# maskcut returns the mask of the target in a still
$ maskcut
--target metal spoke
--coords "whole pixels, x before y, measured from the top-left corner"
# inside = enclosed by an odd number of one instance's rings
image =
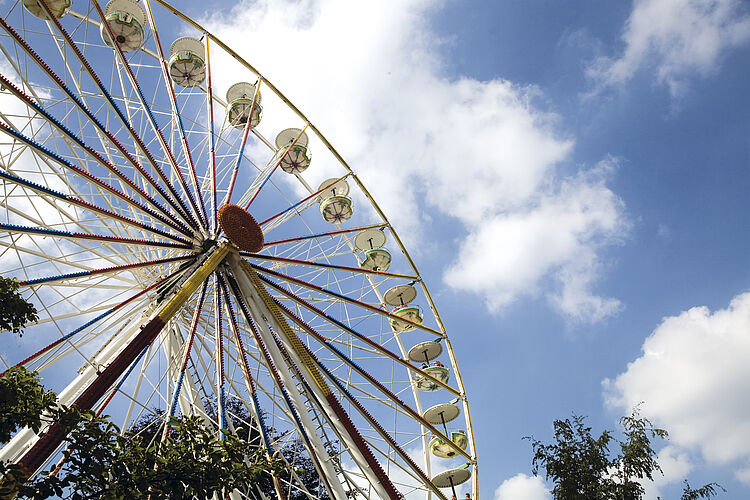
[[[326,498],[445,498],[448,488],[437,487],[431,471],[469,469],[474,500],[478,489],[475,443],[464,385],[447,332],[420,274],[396,232],[361,181],[318,129],[277,87],[216,36],[164,0],[92,2],[51,16],[56,0],[41,0],[40,5],[20,1],[0,13],[0,57],[7,59],[0,82],[0,274],[19,279],[19,292],[39,310],[39,322],[27,325],[23,341],[3,344],[0,360],[39,371],[62,403],[113,415],[126,437],[134,427],[154,445],[168,436],[173,416],[196,415],[220,440],[232,433],[248,438],[261,460],[281,460],[283,472],[229,493],[229,497]],[[0,459],[37,470],[48,462],[64,476],[63,434],[55,424],[39,435],[24,428],[0,449]],[[448,416],[443,423],[433,415],[436,408]],[[170,47],[167,32],[181,35]],[[218,90],[230,83],[226,98]]]

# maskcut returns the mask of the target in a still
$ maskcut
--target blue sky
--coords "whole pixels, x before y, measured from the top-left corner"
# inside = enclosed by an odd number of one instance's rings
[[[522,436],[550,440],[553,419],[585,414],[596,432],[616,426],[618,418],[640,402],[642,414],[671,432],[671,440],[656,445],[664,472],[648,489],[647,498],[678,498],[684,478],[696,486],[715,480],[729,490],[719,498],[731,500],[750,498],[750,265],[748,228],[750,167],[750,4],[741,0],[635,0],[631,2],[524,0],[381,0],[215,0],[210,3],[187,0],[179,7],[209,28],[275,83],[327,136],[367,186],[405,242],[430,289],[451,338],[468,392],[478,449],[482,499],[539,500],[551,498],[546,482],[531,475],[531,446]]]
[[[551,421],[574,413],[587,415],[595,430],[614,426],[618,417],[643,400],[642,413],[673,433],[670,442],[658,444],[665,473],[649,491],[649,498],[677,498],[684,477],[694,485],[716,480],[729,490],[720,498],[739,499],[750,495],[750,383],[750,316],[748,238],[750,131],[747,91],[750,86],[750,8],[738,0],[643,0],[632,2],[567,1],[407,1],[371,3],[309,0],[298,2],[226,2],[223,10],[207,13],[194,3],[185,9],[204,21],[290,96],[345,155],[402,234],[428,282],[452,338],[467,386],[477,437],[483,498],[526,500],[548,498],[542,481],[530,478],[531,447],[521,436],[551,439]]]
[[[635,402],[644,400],[643,413],[674,433],[662,456],[666,476],[659,480],[662,497],[676,496],[683,477],[697,484],[715,479],[730,491],[722,498],[745,498],[750,490],[750,434],[746,429],[749,319],[747,238],[749,127],[747,99],[750,28],[747,7],[739,2],[671,2],[653,0],[634,3],[570,2],[399,2],[379,7],[330,1],[244,5],[252,15],[251,32],[279,34],[271,45],[243,53],[293,98],[344,153],[365,180],[383,171],[414,189],[403,192],[387,181],[368,185],[402,233],[414,234],[409,243],[450,330],[467,385],[477,433],[483,497],[544,499],[540,483],[516,474],[529,474],[531,451],[521,436],[551,437],[551,420],[575,413],[587,415],[595,428],[610,427]],[[306,40],[309,50],[300,50],[300,64],[311,78],[317,66],[333,79],[311,84],[277,63],[288,39]],[[217,34],[231,41],[239,27],[228,16],[211,19]],[[399,108],[388,101],[425,98],[430,100]],[[665,352],[643,354],[648,337]]]

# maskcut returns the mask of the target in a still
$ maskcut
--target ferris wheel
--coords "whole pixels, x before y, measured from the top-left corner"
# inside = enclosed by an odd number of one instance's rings
[[[125,430],[148,416],[159,421],[178,414],[199,415],[210,429],[233,431],[238,424],[255,428],[267,453],[279,453],[291,473],[275,486],[278,498],[446,498],[462,487],[478,498],[476,450],[465,389],[448,335],[422,278],[395,231],[358,176],[308,118],[247,61],[189,17],[164,1],[19,0],[4,3],[0,28],[0,275],[19,279],[24,296],[36,305],[40,319],[19,338],[5,337],[1,369],[19,364],[40,372],[46,385],[57,392],[61,403],[108,414]],[[65,438],[54,424],[38,434],[23,429],[0,449],[0,460],[19,462],[38,472],[59,459]],[[232,491],[232,498],[258,498],[250,484],[246,491]],[[311,483],[300,476],[303,463],[317,479]]]

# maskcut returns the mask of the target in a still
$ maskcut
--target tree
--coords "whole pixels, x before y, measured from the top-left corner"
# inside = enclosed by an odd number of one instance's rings
[[[20,489],[21,495],[46,498],[55,495],[74,500],[93,498],[123,499],[128,498],[159,498],[163,499],[210,498],[217,492],[222,497],[235,489],[243,489],[257,481],[263,473],[274,467],[281,467],[278,463],[269,466],[264,456],[257,453],[247,455],[247,443],[236,435],[228,434],[220,441],[197,416],[174,418],[171,423],[173,429],[163,441],[146,446],[140,437],[123,435],[118,427],[107,418],[93,416],[89,413],[78,427],[69,435],[65,462],[58,476],[44,475]]]
[[[41,385],[37,373],[21,367],[12,367],[6,371],[0,379],[0,442],[7,442],[14,433],[21,428],[29,427],[37,433],[43,422],[43,413],[52,411],[56,406],[57,397],[55,393],[47,390]]]
[[[297,478],[308,491],[327,499],[327,495],[321,484],[312,459],[307,455],[304,445],[299,439],[290,442],[276,450],[286,461],[289,465],[276,471],[283,484],[292,483],[292,472],[296,473]],[[250,414],[243,403],[236,399],[231,399],[226,403],[225,412],[234,429],[243,429],[237,433],[244,437],[248,447],[247,454],[258,453],[262,450],[263,442],[254,416]],[[143,414],[132,426],[128,434],[138,436],[146,443],[152,443],[161,438],[165,419],[163,410],[154,408],[151,412]],[[256,490],[248,492],[248,496],[252,498],[263,498],[257,493],[258,489],[266,497],[272,498],[276,496],[274,482],[271,474],[262,474],[254,484]],[[210,420],[217,420],[217,407],[212,401],[205,399],[202,404]],[[306,494],[297,488],[293,488],[289,491],[285,492],[288,500],[304,500],[308,498]],[[275,438],[279,438],[282,434],[266,424],[269,433]]]
[[[604,430],[598,438],[592,437],[591,428],[585,425],[585,418],[574,414],[571,419],[554,420],[554,443],[546,444],[532,437],[523,438],[530,440],[533,448],[532,472],[536,476],[542,468],[545,472],[545,478],[554,484],[552,494],[555,500],[641,500],[645,491],[642,484],[645,479],[653,481],[653,473],[662,471],[656,459],[656,453],[651,443],[655,439],[668,439],[668,431],[655,427],[646,417],[640,417],[637,406],[631,414],[620,419],[623,438],[618,440],[613,431]],[[714,497],[722,487],[714,482],[693,491],[686,482],[681,500],[694,500]],[[619,448],[615,453],[610,447]]]
[[[293,464],[295,473],[307,490],[316,494],[321,498],[328,498],[327,494],[320,482],[320,478],[311,459],[304,450],[304,444],[298,439],[281,448],[281,453],[289,464]],[[305,500],[309,497],[299,490],[293,490],[288,493],[288,500]],[[288,470],[285,470],[280,474],[282,481],[291,481],[292,471]],[[265,494],[273,498],[272,492],[272,488],[263,490]]]
[[[12,367],[0,376],[0,443],[6,443],[15,432],[24,427],[29,427],[36,433],[46,424],[56,421],[60,421],[66,429],[72,429],[80,419],[78,413],[57,405],[57,397],[55,393],[45,389],[41,384],[37,373],[21,367]],[[20,465],[0,462],[0,498],[12,498],[22,489],[28,478],[28,474],[24,471]]]
[[[41,428],[43,412],[50,413],[56,406],[56,395],[42,386],[36,372],[30,371],[22,367],[12,367],[0,375],[0,443],[7,442],[12,434],[22,427],[30,427],[36,432]],[[26,323],[38,320],[36,308],[18,293],[19,284],[17,280],[0,276],[0,331],[10,330],[20,335]]]
[[[0,428],[4,443],[18,428],[27,425],[38,431],[47,422],[61,422],[68,438],[62,466],[52,474],[50,470],[29,481],[30,471],[24,471],[19,464],[0,463],[0,498],[48,498],[54,496],[75,500],[90,498],[122,499],[127,498],[210,498],[215,492],[223,493],[253,485],[265,477],[282,472],[282,461],[275,457],[270,463],[260,449],[239,436],[244,434],[240,428],[236,434],[226,433],[222,440],[197,417],[180,417],[171,421],[172,430],[165,439],[146,442],[142,436],[124,433],[106,417],[97,416],[90,412],[57,405],[55,394],[44,389],[35,373],[17,368],[8,370],[0,379],[0,389],[12,404],[0,406]]]
[[[710,498],[718,494],[718,490],[727,491],[722,486],[716,483],[709,483],[694,491],[690,486],[687,480],[684,480],[685,486],[680,500],[697,500],[701,498]]]
[[[19,282],[13,278],[5,278],[0,276],[0,331],[11,331],[20,335],[24,326],[29,322],[38,320],[37,310],[34,305],[24,299],[18,291],[19,287]]]

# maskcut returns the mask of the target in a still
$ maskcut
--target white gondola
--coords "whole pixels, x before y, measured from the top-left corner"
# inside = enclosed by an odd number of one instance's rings
[[[367,229],[355,235],[354,244],[357,249],[363,252],[374,249],[382,248],[385,244],[387,239],[385,233],[379,229]]]
[[[351,199],[345,196],[334,196],[328,198],[321,203],[321,213],[326,221],[332,223],[341,223],[346,221],[354,214],[351,205]]]
[[[105,19],[111,30],[118,45],[123,52],[132,52],[141,48],[145,40],[146,12],[139,4],[132,0],[111,0],[107,5],[105,9]],[[110,47],[114,47],[109,31],[104,23],[101,23],[100,30],[103,41]]]
[[[170,49],[170,59],[168,64],[170,76],[174,83],[184,87],[194,87],[199,85],[205,80],[206,70],[204,59],[205,55],[205,49],[203,44],[199,40],[189,37],[183,37],[174,41]]]
[[[434,425],[444,425],[457,418],[460,413],[460,409],[455,403],[441,403],[426,410],[423,414],[425,420]]]
[[[408,351],[407,356],[410,361],[417,363],[429,363],[440,355],[443,349],[440,343],[432,341],[426,341],[415,345]]]
[[[366,251],[364,259],[359,262],[359,266],[364,269],[383,272],[387,271],[390,266],[392,259],[390,252],[388,250],[381,248]]]
[[[73,0],[46,0],[46,4],[54,16],[59,19],[64,15],[71,6]],[[26,10],[33,15],[44,20],[48,20],[49,17],[37,0],[23,0],[23,5]]]
[[[232,126],[238,129],[244,129],[252,109],[252,119],[250,125],[251,129],[256,127],[260,123],[262,110],[261,103],[261,95],[259,91],[256,98],[256,86],[247,82],[238,82],[231,86],[228,90],[226,95],[228,120]]]
[[[343,179],[338,180],[335,178],[329,178],[322,182],[317,189],[319,192],[319,199],[322,200],[332,196],[347,196],[349,192],[349,184]]]
[[[280,166],[283,171],[292,174],[301,173],[309,167],[311,160],[309,152],[307,148],[308,142],[308,137],[306,133],[299,129],[295,128],[292,128],[281,131],[277,136],[275,142],[278,149],[275,157],[276,161],[280,161]]]
[[[396,307],[392,312],[392,314],[416,324],[421,324],[423,320],[423,315],[419,306],[404,306],[402,307]],[[396,319],[391,319],[390,324],[394,331],[401,332],[409,331],[415,328],[415,325]]]
[[[354,244],[357,249],[364,253],[364,257],[360,260],[359,265],[361,268],[373,271],[378,271],[385,272],[389,268],[392,258],[390,253],[387,249],[382,248],[386,241],[385,233],[379,229],[366,229],[354,237]]]
[[[436,436],[432,436],[429,445],[431,452],[436,456],[443,458],[451,458],[457,456],[458,452],[441,438]],[[468,438],[464,430],[459,430],[457,431],[452,431],[449,436],[455,445],[463,450],[466,450],[468,443]]]
[[[442,363],[436,362],[421,369],[427,374],[445,384],[449,381],[450,375],[449,371]],[[415,381],[419,389],[426,392],[433,392],[438,390],[442,387],[438,383],[418,373],[415,377]]]
[[[386,291],[384,295],[384,300],[386,304],[395,307],[400,307],[405,306],[412,302],[417,297],[417,290],[409,284],[395,286]]]
[[[300,173],[307,169],[312,161],[306,146],[294,145],[286,146],[278,151],[276,155],[276,160],[280,162],[280,167],[284,172],[292,174]]]
[[[336,181],[335,177],[334,179],[328,179],[321,184],[318,189],[320,192],[319,198],[321,201],[320,211],[326,221],[333,223],[340,223],[349,219],[353,214],[351,203],[351,199],[346,196],[349,191],[349,187],[345,180]]]
[[[409,283],[404,285],[398,285],[388,290],[384,295],[384,300],[386,304],[395,307],[393,314],[413,322],[421,324],[423,319],[423,315],[421,310],[418,305],[408,305],[417,297],[417,290]],[[438,352],[425,360],[419,352],[419,359],[411,358],[412,360],[421,362],[425,361],[429,362],[436,357],[442,352],[442,348],[439,344],[432,342],[420,344],[420,345],[435,344],[428,347],[431,352]],[[401,332],[411,330],[415,326],[402,321],[391,319],[391,325],[394,330]]]
[[[446,426],[446,424],[456,419],[460,413],[460,409],[455,403],[443,403],[434,406],[426,410],[423,415],[426,421],[443,429],[446,436],[450,438],[457,447],[463,450],[468,444],[468,440],[464,431],[459,431],[449,432]],[[449,458],[458,455],[457,450],[440,437],[433,436],[430,442],[430,448],[435,455],[445,458]],[[450,478],[446,478],[446,485],[444,486],[435,481],[439,475],[432,479],[434,484],[441,488],[450,486]],[[453,477],[454,485],[464,482],[470,475],[469,473],[463,480]],[[461,477],[465,476],[461,473]]]
[[[442,347],[440,343],[432,341],[426,341],[415,345],[408,351],[407,356],[409,360],[415,363],[421,363],[424,372],[446,384],[449,379],[449,373],[447,368],[440,362],[430,363],[434,360],[442,353]],[[440,387],[437,383],[417,373],[415,380],[419,389],[427,392],[431,392],[439,389]],[[395,295],[392,291],[401,292],[400,287],[409,287],[414,288],[409,285],[400,285],[389,290],[386,294],[385,300],[387,304],[394,302],[395,297],[402,294]],[[391,292],[390,302],[388,295]],[[414,296],[416,295],[416,291],[414,291]]]

